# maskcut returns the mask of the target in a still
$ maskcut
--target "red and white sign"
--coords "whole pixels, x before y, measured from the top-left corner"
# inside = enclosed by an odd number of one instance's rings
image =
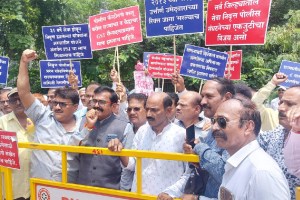
[[[91,42],[91,46],[92,50],[99,50],[133,43],[142,42],[141,21],[139,9],[139,6],[132,6],[134,7],[129,7],[92,16],[89,17],[90,32]]]
[[[206,34],[206,46],[221,45],[251,45],[264,44],[266,35],[271,4],[271,0],[239,0],[217,1],[209,0],[208,4]]]
[[[66,188],[59,186],[53,187],[55,186],[47,186],[36,184],[36,200],[88,200],[123,200],[125,199],[138,200],[136,199],[125,197],[121,197],[104,194],[95,193],[78,190]]]
[[[142,93],[148,96],[149,96],[154,92],[153,89],[154,83],[151,76],[146,76],[144,71],[134,71],[135,88],[135,92],[138,93]]]
[[[238,50],[236,51],[232,51],[231,55],[230,75],[229,79],[234,80],[239,80],[241,79],[241,75],[242,59],[242,50]],[[227,67],[226,65],[225,71],[225,75],[228,75],[229,60],[230,60],[228,57]],[[226,52],[229,54],[230,56],[230,52]]]
[[[20,169],[19,157],[18,150],[18,145],[16,133],[14,132],[2,131],[1,129],[0,134],[0,166],[1,166],[14,169]]]
[[[171,79],[172,75],[174,72],[174,55],[170,55],[154,54],[150,54],[149,58],[148,67],[148,71],[154,78]],[[180,69],[182,61],[182,56],[176,56],[176,68],[179,73]]]

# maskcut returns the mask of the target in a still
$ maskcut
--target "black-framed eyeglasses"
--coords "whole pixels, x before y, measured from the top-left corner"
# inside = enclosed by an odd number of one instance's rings
[[[8,102],[11,104],[15,104],[20,103],[20,98],[9,98]]]
[[[60,108],[64,108],[68,105],[73,105],[73,103],[62,102],[56,101],[51,101],[51,105],[54,107],[58,105],[59,105]]]
[[[217,121],[218,126],[223,129],[225,129],[228,121],[225,117],[218,117],[216,118],[211,118],[211,122],[213,126]]]
[[[133,110],[134,112],[138,112],[142,109],[138,107],[134,107],[132,108],[128,107],[126,111],[129,113],[130,112]]]
[[[0,101],[0,104],[3,105],[6,103],[8,104],[9,102],[9,100],[2,100],[4,101]]]
[[[98,103],[98,105],[102,105],[102,106],[107,104],[108,103],[112,103],[109,101],[102,100],[92,99],[92,104],[95,105]]]

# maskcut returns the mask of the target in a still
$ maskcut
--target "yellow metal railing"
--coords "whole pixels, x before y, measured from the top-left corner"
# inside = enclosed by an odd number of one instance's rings
[[[48,144],[30,143],[18,143],[19,148],[24,148],[42,150],[46,150],[61,151],[62,155],[62,180],[61,185],[66,188],[75,188],[79,190],[96,192],[116,195],[122,197],[134,198],[143,199],[156,199],[158,196],[153,196],[142,194],[142,159],[145,158],[171,160],[190,162],[199,162],[198,156],[194,155],[183,154],[177,153],[155,152],[146,151],[130,150],[122,150],[122,152],[112,152],[106,148],[86,147],[75,146],[57,145]],[[137,192],[135,193],[96,187],[73,184],[67,183],[67,153],[76,153],[93,154],[113,156],[123,156],[136,157],[137,188]],[[5,174],[3,175],[5,176],[6,200],[12,200],[11,178],[11,174],[10,169],[1,168]],[[30,188],[31,192],[31,196],[34,197],[36,193],[34,185],[32,182],[38,182],[43,184],[52,185],[56,185],[58,182],[51,181],[39,179],[32,179]]]

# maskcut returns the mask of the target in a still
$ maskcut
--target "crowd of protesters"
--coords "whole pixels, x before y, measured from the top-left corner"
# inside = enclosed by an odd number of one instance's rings
[[[112,151],[120,152],[124,149],[193,154],[199,155],[200,163],[187,163],[180,161],[149,159],[142,159],[142,194],[156,195],[158,200],[171,200],[177,197],[185,200],[204,199],[235,199],[284,200],[295,199],[295,188],[300,185],[300,85],[295,85],[289,88],[278,87],[278,100],[272,101],[273,108],[268,108],[264,103],[274,89],[289,78],[281,73],[275,74],[267,85],[256,92],[244,84],[236,84],[225,78],[216,78],[206,81],[200,93],[186,90],[183,77],[176,73],[172,74],[172,82],[177,89],[177,93],[154,92],[149,96],[140,93],[128,92],[119,80],[117,72],[113,69],[110,76],[114,83],[112,88],[92,81],[86,88],[76,89],[77,77],[71,72],[69,77],[70,87],[49,89],[47,96],[40,94],[32,94],[30,90],[28,64],[39,56],[32,50],[25,50],[20,60],[17,88],[3,88],[0,92],[0,108],[1,112],[0,129],[16,132],[19,142],[32,142],[44,144],[69,145],[107,148]],[[82,154],[74,154],[68,153],[67,160],[68,182],[91,186],[136,192],[136,161],[135,157]],[[19,200],[30,199],[29,179],[33,177],[56,181],[62,181],[61,153],[53,151],[21,149],[19,153],[21,170],[12,170],[13,198]],[[195,135],[194,140],[188,140],[186,133],[191,130]]]

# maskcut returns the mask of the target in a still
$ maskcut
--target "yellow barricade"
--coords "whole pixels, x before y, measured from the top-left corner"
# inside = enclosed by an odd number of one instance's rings
[[[47,150],[60,151],[62,154],[62,182],[58,182],[41,179],[31,178],[31,182],[30,186],[31,194],[32,199],[36,199],[37,195],[36,189],[38,185],[48,186],[51,190],[51,187],[58,189],[71,190],[75,190],[80,192],[84,192],[97,194],[101,194],[116,197],[115,199],[147,199],[149,200],[158,198],[157,196],[153,196],[142,194],[142,159],[145,158],[171,160],[190,162],[199,162],[199,157],[195,155],[191,155],[176,153],[154,152],[149,151],[127,150],[122,150],[122,152],[113,152],[105,148],[85,147],[77,146],[55,145],[48,144],[28,143],[18,143],[19,148],[25,148],[43,150]],[[76,153],[93,154],[115,156],[125,156],[136,157],[137,188],[137,192],[136,193],[110,189],[89,186],[74,184],[67,183],[67,153]],[[5,168],[1,167],[0,170],[4,175],[4,180],[6,195],[6,200],[12,200],[12,187],[11,173],[10,169]],[[2,187],[0,187],[0,194],[2,197]],[[63,198],[62,200],[70,200],[66,197],[65,199]]]

